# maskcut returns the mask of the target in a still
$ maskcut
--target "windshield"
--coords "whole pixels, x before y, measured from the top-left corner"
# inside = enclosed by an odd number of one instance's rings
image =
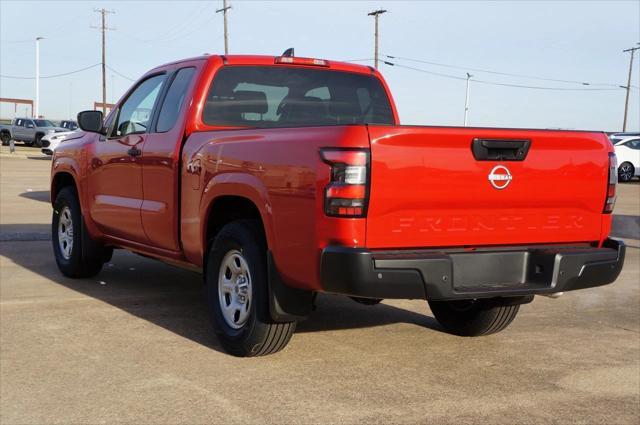
[[[37,127],[54,127],[54,125],[51,121],[47,120],[38,119],[34,120],[34,122]]]
[[[372,123],[379,124],[394,124],[395,122],[389,100],[381,83],[376,77],[369,75],[326,70],[265,66],[226,66],[219,71],[209,92],[203,114],[203,120],[206,124],[215,125],[261,127],[283,127],[360,124]]]

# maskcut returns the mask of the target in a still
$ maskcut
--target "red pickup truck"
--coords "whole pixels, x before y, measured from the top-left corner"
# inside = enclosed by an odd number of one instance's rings
[[[383,76],[370,67],[310,58],[212,55],[178,61],[152,69],[133,86],[105,119],[99,111],[82,111],[77,119],[86,136],[62,144],[53,155],[51,183],[53,249],[59,269],[68,277],[87,277],[97,274],[117,247],[180,266],[194,268],[203,272],[211,318],[222,345],[233,355],[251,356],[275,353],[288,344],[297,322],[310,314],[316,292],[343,294],[369,305],[386,298],[425,299],[444,330],[463,336],[485,335],[502,330],[514,319],[520,306],[534,297],[613,283],[623,266],[625,246],[609,236],[616,186],[616,158],[605,134],[596,132],[402,126]]]

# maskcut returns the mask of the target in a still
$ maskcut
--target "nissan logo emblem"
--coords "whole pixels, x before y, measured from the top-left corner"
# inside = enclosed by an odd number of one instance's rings
[[[508,186],[512,179],[512,175],[506,167],[501,165],[496,165],[490,172],[488,176],[488,180],[494,188],[499,190],[504,189]]]

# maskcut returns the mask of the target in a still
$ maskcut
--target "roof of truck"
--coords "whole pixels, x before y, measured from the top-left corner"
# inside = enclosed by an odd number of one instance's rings
[[[328,66],[318,66],[293,64],[283,63],[279,64],[275,61],[282,56],[254,55],[232,55],[204,54],[204,55],[177,60],[159,66],[150,71],[151,72],[170,65],[199,60],[211,61],[221,59],[227,65],[261,65],[266,66],[270,65],[275,66],[300,66],[312,68],[329,69],[360,73],[366,73],[370,74],[376,72],[373,67],[346,62],[317,58],[318,59],[326,62]],[[312,58],[296,56],[292,59],[312,59]]]

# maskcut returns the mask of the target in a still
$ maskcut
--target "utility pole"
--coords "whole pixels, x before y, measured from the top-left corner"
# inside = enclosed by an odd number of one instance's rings
[[[224,32],[224,51],[225,55],[228,55],[228,36],[227,15],[228,11],[232,7],[227,5],[227,0],[223,0],[223,8],[221,9],[216,10],[216,14],[217,13],[223,12]]]
[[[103,115],[106,115],[106,49],[106,42],[105,31],[109,30],[113,30],[116,28],[110,28],[106,26],[106,14],[115,12],[111,10],[107,10],[103,8],[97,9],[97,8],[93,11],[101,13],[101,26],[99,27],[92,26],[92,28],[96,28],[101,30],[102,38],[102,59],[101,63],[102,73],[102,107]]]
[[[36,37],[35,42],[36,42],[35,51],[36,56],[35,61],[36,61],[35,66],[36,66],[35,77],[35,104],[32,110],[32,114],[36,119],[39,118],[39,90],[40,68],[40,62],[39,43],[44,37]]]
[[[470,78],[474,76],[469,73],[466,73],[467,78],[466,79],[466,93],[465,98],[464,119],[464,125],[466,128],[468,121],[468,117],[470,94]]]
[[[634,54],[636,50],[640,50],[640,47],[628,48],[630,49],[623,50],[623,52],[630,52],[630,57],[628,77],[626,88],[625,106],[624,111],[623,127],[622,131],[624,132],[626,131],[627,123],[628,106],[630,93],[632,73],[633,62],[634,58]]]
[[[383,9],[379,9],[372,12],[368,13],[368,16],[373,16],[375,21],[374,42],[374,66],[377,70],[378,66],[378,61],[379,53],[378,55],[379,46],[378,42],[379,38],[379,15],[383,14],[388,11]]]

